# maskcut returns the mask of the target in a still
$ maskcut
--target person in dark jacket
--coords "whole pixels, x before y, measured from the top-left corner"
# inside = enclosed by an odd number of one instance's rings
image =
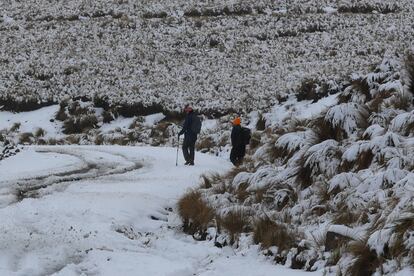
[[[186,113],[186,115],[182,130],[178,133],[179,138],[183,133],[184,135],[184,141],[182,147],[184,158],[186,162],[185,165],[189,165],[192,166],[194,165],[195,149],[195,145],[197,138],[197,134],[192,131],[192,126],[194,118],[196,115],[193,110],[191,106],[187,104],[184,109]]]
[[[246,151],[246,146],[243,140],[242,134],[241,119],[238,117],[232,121],[233,126],[231,134],[231,139],[232,147],[230,155],[230,160],[235,166],[239,166],[243,161]]]

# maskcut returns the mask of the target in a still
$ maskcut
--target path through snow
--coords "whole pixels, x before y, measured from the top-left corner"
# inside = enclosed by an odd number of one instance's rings
[[[229,247],[222,249],[214,247],[212,242],[195,242],[191,236],[180,233],[180,219],[172,212],[178,198],[189,188],[197,185],[201,174],[208,172],[225,172],[231,165],[225,160],[202,154],[197,154],[196,167],[175,166],[175,148],[130,147],[62,146],[57,147],[29,147],[21,153],[0,162],[0,275],[166,275],[175,276],[198,275],[202,276],[229,275],[321,275],[290,270],[274,265],[258,255],[256,246],[236,250]]]

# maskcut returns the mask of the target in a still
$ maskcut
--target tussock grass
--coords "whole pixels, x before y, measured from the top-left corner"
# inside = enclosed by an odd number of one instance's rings
[[[183,230],[187,233],[193,235],[197,233],[201,236],[201,239],[205,239],[206,235],[206,231],[209,225],[212,221],[215,216],[214,210],[204,201],[200,192],[196,191],[190,191],[183,196],[178,202],[178,213],[183,221]]]
[[[346,269],[346,275],[358,276],[362,276],[373,275],[377,269],[377,268],[381,266],[382,262],[382,258],[377,255],[375,251],[370,249],[366,241],[353,241],[348,244],[347,251],[353,256],[353,260],[351,265]]]
[[[405,67],[407,75],[407,92],[414,96],[414,53],[411,53],[407,55],[405,59]]]
[[[115,116],[109,111],[105,111],[107,110],[103,111],[102,115],[103,123],[109,123],[115,119]]]
[[[286,226],[277,223],[271,220],[269,217],[259,219],[255,222],[254,227],[253,239],[256,244],[261,244],[261,247],[264,249],[268,248],[272,246],[277,246],[280,251],[287,250],[295,246],[295,240],[292,234],[287,230]]]
[[[228,231],[228,232],[230,236],[230,244],[233,245],[236,241],[240,233],[247,232],[250,230],[249,217],[247,213],[243,209],[239,208],[232,210],[223,217],[220,219],[220,223],[223,228]]]
[[[38,138],[40,137],[44,137],[46,132],[43,128],[37,128],[34,134],[34,136]]]
[[[17,122],[13,124],[9,130],[10,132],[14,132],[19,130],[21,126],[21,123]]]
[[[21,133],[19,136],[19,143],[24,144],[28,144],[32,143],[33,139],[33,134],[29,132],[24,132],[26,133]]]

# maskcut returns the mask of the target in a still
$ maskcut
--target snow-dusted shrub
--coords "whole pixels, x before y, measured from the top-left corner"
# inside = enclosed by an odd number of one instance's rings
[[[338,173],[340,164],[340,159],[342,152],[337,141],[333,140],[326,140],[309,148],[306,152],[303,157],[302,162],[297,168],[297,180],[301,186],[301,188],[305,188],[311,185],[320,176],[324,177],[328,179],[334,175]]]
[[[348,171],[353,170],[357,171],[362,170],[368,168],[371,164],[375,155],[376,151],[375,145],[373,143],[366,141],[358,141],[352,145],[343,153],[341,166],[343,171]]]
[[[318,142],[318,138],[316,133],[310,129],[306,131],[294,132],[285,134],[279,137],[276,142],[273,154],[273,156],[277,158],[281,158],[286,160],[291,158],[295,152],[299,150],[305,146],[310,146]]]
[[[325,83],[321,83],[320,81],[313,79],[307,79],[303,80],[300,86],[296,95],[296,97],[298,101],[309,100],[316,102],[320,99],[327,96],[328,94],[328,85]]]
[[[360,104],[354,103],[343,103],[338,105],[331,107],[327,112],[324,119],[328,123],[336,130],[342,133],[341,137],[344,138],[350,137],[350,136],[355,134],[358,129],[363,128],[367,126],[367,120],[369,116],[369,113],[366,107]]]
[[[295,238],[285,225],[277,223],[272,220],[268,217],[260,218],[254,223],[253,239],[256,244],[260,244],[262,248],[269,248],[275,245],[279,254],[288,249],[292,248],[295,244]],[[286,256],[283,256],[282,259],[286,260]],[[282,260],[279,261],[282,262]]]
[[[29,132],[24,132],[19,135],[19,143],[22,144],[31,144],[34,139],[34,137],[33,133]]]
[[[391,121],[390,127],[390,130],[396,132],[400,133],[402,135],[407,136],[411,134],[414,130],[414,111],[410,112],[406,112],[398,115]]]

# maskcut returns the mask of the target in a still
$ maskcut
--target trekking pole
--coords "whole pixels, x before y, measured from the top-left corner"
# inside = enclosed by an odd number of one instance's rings
[[[178,161],[179,147],[179,142],[180,136],[178,136],[177,145],[176,160],[176,166],[178,166]]]

